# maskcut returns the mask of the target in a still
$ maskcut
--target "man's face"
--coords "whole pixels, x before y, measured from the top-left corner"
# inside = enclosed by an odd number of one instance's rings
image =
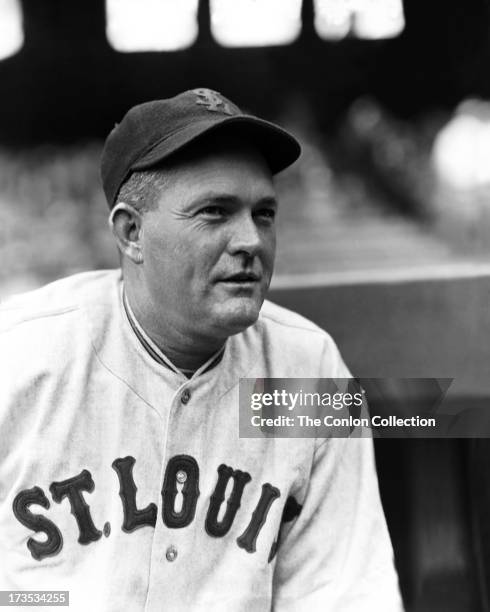
[[[275,253],[275,215],[277,206],[271,173],[263,157],[253,148],[227,147],[215,152],[185,161],[172,168],[167,185],[161,189],[155,208],[144,214],[142,225],[143,275],[148,297],[156,317],[163,317],[177,331],[191,337],[225,338],[243,330],[256,321],[272,276]]]

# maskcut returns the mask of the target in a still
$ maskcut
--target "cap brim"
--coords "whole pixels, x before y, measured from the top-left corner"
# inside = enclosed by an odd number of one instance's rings
[[[214,132],[229,131],[243,136],[246,141],[251,142],[262,152],[273,174],[280,172],[295,162],[301,154],[301,148],[299,143],[291,134],[274,124],[250,115],[235,115],[215,121],[203,121],[197,122],[167,137],[155,145],[131,166],[131,170],[139,170],[148,169],[158,164],[184,148],[200,140],[206,135]]]

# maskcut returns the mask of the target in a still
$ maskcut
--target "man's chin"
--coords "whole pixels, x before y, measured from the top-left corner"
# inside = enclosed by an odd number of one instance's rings
[[[240,333],[252,325],[257,321],[260,311],[261,304],[259,305],[254,301],[244,300],[242,304],[232,305],[234,306],[219,313],[219,317],[217,317],[217,321],[219,328],[221,334],[226,337]]]

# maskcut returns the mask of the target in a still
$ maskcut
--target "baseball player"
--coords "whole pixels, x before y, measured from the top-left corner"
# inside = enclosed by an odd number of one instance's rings
[[[238,437],[239,379],[345,377],[350,376],[331,337],[304,318],[264,300],[274,264],[276,199],[272,176],[295,161],[301,151],[295,139],[279,127],[245,113],[214,90],[198,89],[132,108],[110,134],[104,147],[101,169],[103,187],[110,209],[110,225],[120,253],[121,269],[78,274],[6,301],[0,310],[0,432],[0,590],[9,590],[22,601],[26,591],[68,591],[71,610],[122,611],[269,611],[396,612],[401,606],[392,550],[380,502],[371,439]],[[59,593],[43,594],[43,602],[54,607]]]

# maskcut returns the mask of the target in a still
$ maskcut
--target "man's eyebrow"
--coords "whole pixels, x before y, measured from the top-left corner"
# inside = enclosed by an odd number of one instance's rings
[[[240,204],[240,197],[231,194],[212,192],[202,194],[202,195],[192,202],[191,206],[197,206],[209,203],[225,205],[230,204]],[[276,207],[278,206],[278,200],[273,196],[264,196],[254,203],[254,205],[266,205]]]

